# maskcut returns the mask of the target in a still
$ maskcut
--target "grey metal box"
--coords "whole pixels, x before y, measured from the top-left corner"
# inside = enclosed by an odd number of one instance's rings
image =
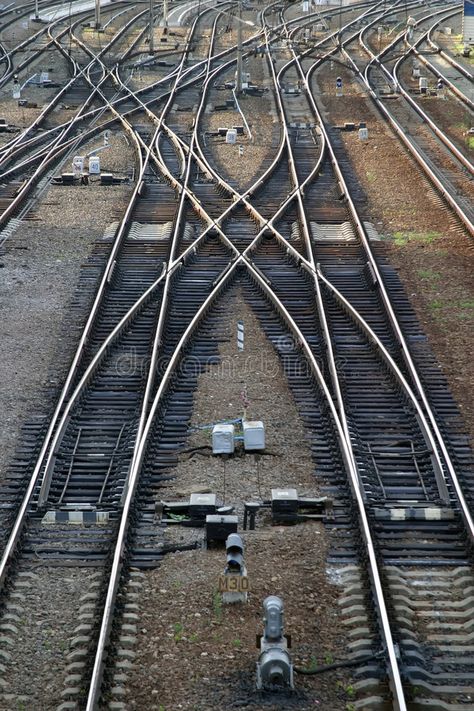
[[[292,488],[287,488],[285,489],[272,489],[271,493],[272,509],[272,514],[274,519],[279,520],[285,519],[287,516],[292,517],[296,516],[298,513],[298,495],[296,489]]]
[[[238,515],[221,515],[216,514],[206,516],[206,536],[207,542],[212,541],[225,542],[230,534],[237,532],[238,524]]]
[[[216,510],[216,495],[211,493],[203,494],[194,493],[190,495],[189,510],[189,516],[194,519],[199,518],[205,519],[208,514],[214,514]]]
[[[247,421],[243,420],[244,446],[245,450],[261,450],[265,449],[265,429],[262,421]]]
[[[212,434],[212,442],[213,454],[232,454],[234,451],[234,424],[216,424],[213,429]]]

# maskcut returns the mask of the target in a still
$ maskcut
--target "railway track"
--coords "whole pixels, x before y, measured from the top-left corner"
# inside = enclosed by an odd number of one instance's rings
[[[76,577],[83,594],[70,609],[79,622],[73,631],[65,626],[56,633],[71,651],[57,669],[65,684],[59,695],[68,708],[94,708],[123,703],[135,653],[141,571],[158,566],[168,551],[201,546],[200,535],[182,545],[170,545],[154,511],[165,483],[173,478],[187,441],[199,375],[219,360],[223,313],[237,291],[243,294],[277,352],[307,431],[318,470],[318,487],[334,501],[335,518],[325,523],[332,535],[328,562],[340,571],[346,592],[341,614],[355,644],[348,648],[359,703],[372,708],[468,707],[472,686],[469,634],[464,623],[470,607],[459,599],[472,585],[472,458],[457,428],[458,413],[397,278],[360,214],[363,199],[339,139],[319,111],[313,80],[315,71],[340,48],[325,50],[315,61],[294,45],[274,46],[284,38],[291,39],[293,23],[276,3],[262,10],[246,62],[252,66],[252,45],[263,44],[270,99],[280,130],[255,182],[244,186],[221,170],[212,145],[204,140],[206,107],[215,103],[215,85],[231,81],[237,59],[234,49],[215,51],[215,43],[227,15],[208,9],[194,18],[180,58],[167,76],[142,91],[130,89],[120,70],[130,47],[107,66],[108,45],[98,52],[74,35],[79,54],[72,59],[88,92],[76,118],[108,116],[85,136],[119,121],[134,142],[138,165],[133,195],[123,219],[110,234],[111,246],[95,300],[71,368],[40,449],[35,431],[26,445],[24,465],[12,472],[5,499],[4,554],[0,565],[5,629],[17,620],[16,599],[28,609],[32,560],[43,565],[43,585],[54,578],[54,566],[94,568],[93,577]],[[72,146],[67,129],[54,139],[58,127],[49,130],[52,149],[28,137],[41,163],[61,159]],[[190,44],[209,21],[208,55],[188,66]],[[362,15],[349,18],[345,31],[360,34],[354,23],[379,21],[386,9],[361,7]],[[173,124],[175,101],[194,108],[194,125]],[[22,151],[21,141],[3,149],[6,162]],[[341,34],[340,49],[361,76]],[[79,537],[70,533],[70,522],[86,523]],[[470,220],[458,198],[451,198],[463,221]],[[124,25],[124,35],[138,20],[140,13]],[[89,108],[93,96],[100,108]],[[99,80],[89,71],[99,67]]]
[[[355,60],[345,51],[347,57],[370,91],[377,105],[389,120],[414,156],[435,186],[454,209],[464,224],[472,234],[473,215],[471,205],[472,162],[445,134],[401,85],[398,76],[399,68],[404,59],[412,53],[410,48],[400,57],[390,60],[390,52],[397,51],[402,38],[395,38],[380,54],[374,54],[364,40],[365,30],[361,30],[359,40],[364,52],[369,53],[370,59],[361,72]],[[398,106],[396,102],[390,102],[389,106],[383,95],[392,92],[392,86],[402,91],[404,103]],[[412,119],[412,108],[419,116],[422,123]]]

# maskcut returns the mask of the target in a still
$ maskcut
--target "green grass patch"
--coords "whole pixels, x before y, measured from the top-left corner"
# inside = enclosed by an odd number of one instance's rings
[[[347,695],[350,697],[354,697],[355,695],[355,690],[353,686],[349,684],[346,688],[345,690]]]
[[[467,309],[470,310],[474,309],[474,300],[466,300],[468,301],[463,301],[459,302],[459,306],[463,309]]]
[[[213,609],[214,615],[217,621],[220,622],[222,621],[223,610],[222,605],[222,598],[219,592],[216,591],[213,596]]]
[[[454,38],[454,51],[462,56],[463,51],[464,47],[463,35],[456,35]],[[463,60],[471,64],[474,64],[474,50],[471,46],[471,53],[469,57],[463,57]]]
[[[420,269],[417,273],[423,280],[432,281],[437,281],[441,277],[440,273],[434,271],[430,269]]]
[[[423,232],[414,232],[401,231],[393,233],[393,237],[394,243],[398,246],[404,246],[411,242],[416,242],[424,244],[431,244],[441,237],[441,233],[435,231]]]
[[[182,623],[178,622],[176,623],[175,623],[173,628],[174,632],[174,640],[175,642],[179,642],[182,640],[183,636],[184,629]]]
[[[433,300],[429,302],[429,308],[434,311],[438,311],[443,308],[445,304],[444,304],[442,300],[438,299],[433,299]]]
[[[467,145],[469,149],[473,149],[474,151],[474,136],[468,136],[467,141]]]

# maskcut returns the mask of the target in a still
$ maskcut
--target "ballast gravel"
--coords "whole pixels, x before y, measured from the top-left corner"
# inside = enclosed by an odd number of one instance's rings
[[[341,621],[338,599],[341,591],[326,575],[326,558],[332,535],[317,520],[293,526],[272,526],[268,514],[258,516],[256,530],[242,532],[243,501],[270,498],[270,487],[295,486],[301,496],[318,495],[318,464],[312,460],[308,439],[277,356],[250,307],[239,292],[227,304],[221,316],[226,332],[220,347],[220,362],[199,376],[191,425],[197,427],[221,419],[240,417],[245,404],[247,417],[262,419],[266,428],[266,454],[257,459],[253,454],[231,457],[224,464],[221,457],[188,456],[187,451],[210,444],[210,429],[199,429],[189,437],[177,467],[172,471],[176,478],[162,487],[163,500],[189,500],[189,491],[206,489],[217,494],[220,502],[234,505],[240,517],[239,531],[243,537],[250,588],[248,603],[223,604],[218,591],[218,578],[225,568],[224,549],[202,549],[168,554],[158,569],[145,573],[137,601],[140,612],[139,631],[133,668],[126,686],[126,707],[156,711],[215,711],[243,707],[254,710],[320,709],[343,711],[351,700],[351,673],[340,669],[323,675],[297,677],[295,695],[261,696],[255,689],[256,635],[262,632],[262,603],[267,594],[281,595],[285,603],[285,631],[291,635],[293,663],[306,668],[346,657],[346,627]],[[202,538],[202,529],[167,526],[164,543],[184,544]],[[236,320],[244,320],[245,346],[243,354],[236,351]]]
[[[474,252],[472,239],[452,216],[444,203],[380,117],[369,100],[364,96],[358,83],[352,82],[349,74],[344,74],[344,97],[335,97],[335,76],[342,71],[335,66],[330,76],[318,77],[320,94],[318,98],[331,125],[341,125],[345,122],[366,121],[369,133],[368,141],[360,141],[357,131],[340,133],[354,170],[367,196],[366,218],[374,223],[382,237],[389,259],[397,269],[408,296],[460,409],[463,421],[460,425],[468,434],[474,446],[474,407],[472,395],[474,384],[474,370],[472,356],[472,335],[474,328]]]
[[[0,441],[0,480],[4,476],[20,438],[20,426],[33,415],[42,414],[50,408],[50,403],[45,401],[45,390],[51,383],[59,383],[76,345],[67,338],[67,320],[70,316],[70,303],[77,285],[81,267],[91,253],[95,241],[102,238],[105,228],[122,215],[131,189],[130,185],[103,187],[92,184],[88,186],[51,186],[43,196],[40,203],[4,245],[0,260],[0,299],[2,306],[2,320],[0,326],[0,408],[3,413]],[[130,150],[127,159],[120,154],[124,139],[118,135],[111,137],[112,148],[109,154],[103,153],[103,166],[111,171],[119,171],[132,164]]]

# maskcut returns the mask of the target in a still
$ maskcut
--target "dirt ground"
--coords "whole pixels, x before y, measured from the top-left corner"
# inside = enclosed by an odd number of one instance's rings
[[[302,711],[318,708],[334,711],[344,711],[351,698],[350,675],[340,670],[317,676],[295,677],[296,690],[295,695],[262,699],[255,690],[255,667],[258,655],[255,636],[263,630],[262,602],[268,594],[281,595],[285,605],[285,631],[292,636],[292,658],[295,664],[307,669],[313,664],[323,665],[346,656],[344,627],[335,623],[339,614],[335,598],[338,589],[325,579],[325,552],[324,533],[319,524],[307,523],[292,528],[270,527],[244,535],[246,565],[251,588],[248,603],[222,604],[217,588],[218,577],[223,571],[225,557],[222,550],[180,552],[168,555],[160,568],[148,574],[140,595],[141,625],[133,674],[127,687],[131,707],[164,711],[183,709],[195,711],[213,711],[241,707],[257,710],[280,711],[293,708]]]

